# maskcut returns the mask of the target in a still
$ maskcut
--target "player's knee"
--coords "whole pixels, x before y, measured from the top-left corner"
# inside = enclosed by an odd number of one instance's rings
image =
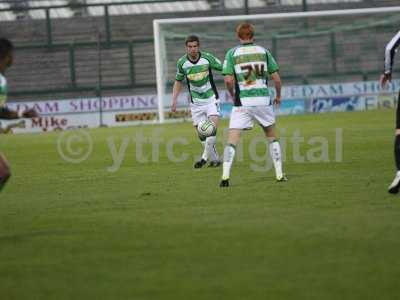
[[[277,137],[275,129],[275,126],[273,125],[269,125],[271,126],[263,127],[265,134],[267,138],[275,138]]]
[[[11,176],[11,172],[9,167],[7,166],[3,166],[0,170],[0,184],[3,184],[7,182],[7,181]]]
[[[214,116],[210,116],[212,117],[209,117],[209,120],[213,122],[216,128],[218,127],[219,123],[219,117]]]

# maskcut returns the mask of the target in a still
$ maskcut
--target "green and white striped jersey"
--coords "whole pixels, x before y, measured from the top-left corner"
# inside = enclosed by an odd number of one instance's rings
[[[267,79],[268,75],[278,71],[279,68],[277,63],[269,51],[263,47],[257,45],[253,43],[243,44],[229,50],[226,55],[223,67],[223,75],[231,75],[235,77],[235,93],[234,106],[248,106],[271,105],[270,93],[268,89]]]
[[[222,65],[221,61],[209,53],[204,52],[200,52],[199,57],[197,61],[191,61],[186,54],[177,61],[177,71],[175,79],[181,81],[186,78],[191,98],[192,103],[199,105],[207,104],[218,99],[218,93],[213,78],[212,70],[222,71]]]
[[[7,81],[5,77],[0,73],[0,108],[4,106],[6,102],[7,94]]]

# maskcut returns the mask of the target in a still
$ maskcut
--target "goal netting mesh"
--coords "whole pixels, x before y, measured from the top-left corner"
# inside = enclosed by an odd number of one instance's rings
[[[384,46],[400,28],[400,7],[386,8],[334,11],[237,16],[223,16],[219,17],[155,20],[154,24],[159,110],[161,122],[171,116],[168,112],[176,69],[176,62],[185,52],[185,38],[190,34],[199,35],[202,50],[212,53],[223,61],[226,51],[239,43],[235,35],[235,29],[238,24],[248,21],[254,25],[256,30],[255,42],[270,49],[280,67],[280,74],[285,84],[303,84],[328,83],[369,80],[376,80],[383,67]],[[222,76],[215,77],[218,89],[224,91]],[[186,101],[184,95],[179,102],[183,107]]]

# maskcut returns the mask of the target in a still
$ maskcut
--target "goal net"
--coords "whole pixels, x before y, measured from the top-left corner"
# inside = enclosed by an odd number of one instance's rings
[[[400,7],[324,11],[254,15],[169,19],[154,20],[155,58],[156,66],[159,119],[161,123],[173,117],[169,112],[171,102],[172,86],[175,78],[176,62],[185,52],[185,38],[192,33],[200,37],[200,49],[212,53],[223,61],[226,51],[239,43],[235,35],[235,29],[238,24],[248,21],[255,26],[255,42],[271,50],[280,67],[280,74],[285,85],[328,83],[369,80],[376,80],[383,67],[383,58],[385,45],[399,29],[400,19]],[[214,77],[219,91],[224,95],[223,79],[220,74]],[[188,96],[184,94],[178,101],[178,106],[186,107]]]

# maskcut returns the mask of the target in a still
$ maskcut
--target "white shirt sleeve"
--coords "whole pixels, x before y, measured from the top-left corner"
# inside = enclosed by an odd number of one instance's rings
[[[387,74],[391,74],[392,72],[393,62],[394,56],[398,49],[400,45],[400,30],[391,40],[386,46],[385,50],[385,54],[384,73]]]

